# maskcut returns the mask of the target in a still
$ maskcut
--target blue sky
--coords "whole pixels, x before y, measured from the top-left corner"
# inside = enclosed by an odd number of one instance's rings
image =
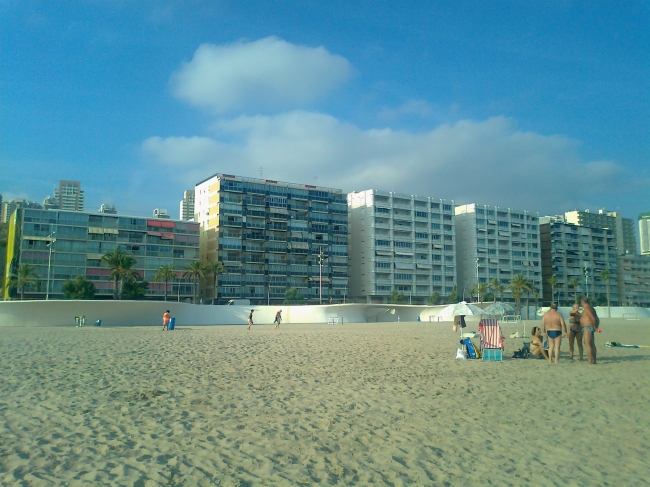
[[[125,0],[50,2],[0,1],[0,195],[42,201],[60,179],[80,180],[86,192],[87,210],[96,210],[102,202],[114,203],[120,212],[145,215],[162,206],[176,218],[182,191],[218,172],[254,177],[271,179],[341,188],[347,191],[373,188],[456,200],[458,204],[474,201],[553,214],[577,208],[618,209],[630,218],[650,209],[650,8],[648,2],[507,1],[499,2],[242,1],[130,2]]]

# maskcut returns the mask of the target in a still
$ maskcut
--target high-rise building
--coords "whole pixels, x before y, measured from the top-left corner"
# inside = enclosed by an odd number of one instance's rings
[[[610,229],[614,231],[617,239],[617,251],[618,255],[636,255],[636,242],[634,226],[632,219],[624,218],[617,212],[608,212],[602,209],[597,213],[593,213],[588,210],[582,211],[576,210],[565,213],[565,219],[567,223],[593,228]]]
[[[215,174],[195,186],[195,214],[201,226],[201,261],[206,262],[221,261],[228,273],[220,275],[216,287],[211,278],[206,279],[202,295],[208,299],[215,297],[221,302],[236,298],[247,298],[260,303],[281,302],[289,288],[296,288],[301,295],[312,302],[319,302],[322,293],[323,302],[344,300],[348,277],[348,218],[346,196],[342,190],[219,174]]]
[[[137,263],[134,268],[149,284],[144,299],[162,300],[165,293],[165,283],[153,283],[156,272],[162,265],[173,265],[177,278],[167,284],[168,299],[186,300],[194,295],[192,279],[184,277],[184,269],[192,262],[198,260],[199,248],[199,227],[196,223],[126,216],[54,210],[20,209],[10,221],[5,280],[23,264],[35,265],[35,282],[25,288],[25,299],[43,299],[49,294],[49,299],[63,299],[63,282],[82,275],[94,283],[96,290],[96,299],[107,299],[113,297],[113,282],[110,269],[101,262],[102,255],[118,246],[135,257]],[[5,286],[5,299],[9,299],[11,290]],[[49,244],[54,240],[51,254]]]
[[[195,190],[185,190],[183,196],[183,197],[180,201],[180,220],[194,220],[194,206]]]
[[[153,218],[169,219],[170,217],[168,213],[167,209],[161,208],[155,208],[153,211]]]
[[[78,181],[60,180],[58,189],[55,189],[54,194],[54,199],[56,202],[56,208],[58,209],[70,211],[84,211],[84,191],[81,190],[81,183]]]
[[[477,283],[489,284],[494,278],[506,287],[514,276],[520,274],[532,283],[531,288],[541,294],[542,288],[542,278],[539,227],[539,215],[535,212],[475,204],[468,204],[455,207],[456,240],[459,295],[469,297],[469,290]],[[507,292],[503,298],[512,301]]]
[[[639,223],[640,242],[641,252],[642,255],[650,255],[650,212],[646,212],[639,215],[638,219]]]
[[[102,203],[98,211],[98,213],[109,214],[117,214],[116,206],[112,204],[108,204]]]
[[[409,195],[371,189],[348,194],[350,274],[350,295],[354,300],[369,302],[387,302],[392,292],[402,293],[408,303],[425,304],[433,293],[437,293],[441,302],[452,292],[456,282],[456,263],[453,201]]]
[[[553,301],[568,305],[574,301],[575,296],[579,295],[592,297],[597,302],[605,303],[608,283],[611,303],[617,303],[619,299],[618,293],[616,236],[614,230],[581,226],[565,222],[562,217],[542,217],[540,221],[540,234],[542,258],[543,299],[547,304]],[[609,281],[603,280],[603,271],[609,271]],[[548,281],[552,277],[556,278],[553,288]]]
[[[8,223],[11,216],[16,209],[23,208],[41,208],[41,205],[35,202],[31,202],[24,199],[14,199],[16,200],[4,201],[2,202],[0,218],[0,222],[4,223]]]
[[[644,255],[641,256],[629,255],[624,256],[619,256],[617,261],[618,277],[618,289],[619,301],[624,305],[650,307],[650,256]]]

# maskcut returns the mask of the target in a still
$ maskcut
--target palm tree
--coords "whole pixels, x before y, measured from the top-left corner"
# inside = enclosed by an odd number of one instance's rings
[[[101,258],[101,262],[112,271],[110,276],[113,280],[113,298],[114,300],[118,299],[118,285],[121,275],[119,271],[122,263],[122,258],[128,254],[118,246],[114,250],[106,252]]]
[[[520,314],[521,314],[520,305],[520,300],[523,295],[524,291],[529,288],[528,281],[520,272],[512,277],[510,285],[511,291],[512,294],[518,304],[517,305]],[[518,291],[519,299],[515,298],[515,291]]]
[[[526,292],[526,319],[529,320],[529,309],[530,293],[533,289],[533,284],[531,280],[527,278],[524,278],[524,286],[522,290]]]
[[[576,303],[578,303],[577,296],[577,288],[580,284],[580,279],[576,277],[573,277],[568,281],[567,286],[570,290],[572,287],[575,291],[574,292],[574,299]]]
[[[24,300],[24,288],[29,285],[36,283],[35,277],[37,277],[36,272],[36,266],[27,264],[21,264],[11,278],[10,285],[18,289],[20,293],[20,300]]]
[[[168,289],[168,282],[175,278],[176,274],[174,270],[173,265],[162,265],[156,272],[154,278],[154,282],[164,282],[165,286],[164,295],[164,301],[167,301]]]
[[[218,274],[227,273],[226,269],[222,262],[218,261],[210,261],[205,267],[206,272],[211,273],[213,278],[213,295],[212,304],[214,304],[216,299],[217,291],[216,289],[217,285],[217,278]]]
[[[601,271],[601,278],[604,282],[605,280],[608,306],[608,317],[611,318],[610,299],[610,285],[609,281],[612,277],[610,271],[606,269],[605,269]]]
[[[514,299],[515,299],[515,303],[519,313],[519,316],[521,313],[520,306],[521,298],[523,294],[523,290],[519,288],[511,288],[511,293]]]
[[[533,292],[533,297],[535,304],[536,311],[539,307],[539,291],[538,289],[534,289]]]
[[[492,279],[491,279],[489,283],[489,287],[494,291],[494,297],[493,302],[496,302],[497,293],[500,289],[501,293],[503,291],[503,287],[498,279],[494,278]]]
[[[198,298],[197,294],[198,290],[198,282],[200,278],[204,278],[206,269],[202,263],[198,261],[194,261],[189,264],[185,269],[184,277],[188,277],[194,279],[194,304],[196,304]]]
[[[560,305],[560,289],[564,288],[562,283],[556,283],[555,287],[558,289],[558,296],[557,303],[559,307]],[[553,302],[553,299],[552,300]]]
[[[557,281],[556,277],[552,275],[546,281],[551,287],[551,302],[555,301],[554,300],[554,292]]]
[[[477,287],[478,301],[482,303],[481,296],[484,296],[488,289],[488,285],[485,283],[479,283]]]
[[[474,295],[478,295],[479,291],[478,290],[478,286],[477,284],[473,284],[469,291],[470,293],[470,301],[472,301],[473,294]]]

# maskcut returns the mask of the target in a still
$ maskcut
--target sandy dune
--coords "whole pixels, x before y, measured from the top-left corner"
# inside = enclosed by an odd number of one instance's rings
[[[604,332],[598,336],[599,365],[567,361],[567,342],[563,342],[563,362],[556,366],[537,360],[507,360],[500,364],[454,360],[457,340],[448,323],[391,323],[336,326],[318,325],[283,325],[278,333],[272,325],[205,327],[181,328],[165,334],[157,328],[3,328],[0,340],[3,373],[0,378],[0,485],[127,485],[142,486],[243,485],[499,485],[620,486],[649,485],[650,469],[650,349],[610,349],[602,346],[605,340],[650,345],[650,322],[603,322]],[[507,340],[506,356],[521,346],[522,339]],[[506,325],[507,334],[522,327]]]

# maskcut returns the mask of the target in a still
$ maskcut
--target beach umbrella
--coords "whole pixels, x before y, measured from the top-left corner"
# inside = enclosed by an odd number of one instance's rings
[[[509,314],[516,314],[516,308],[510,304],[502,302],[497,303],[493,303],[488,306],[484,309],[484,313],[491,315],[501,316]]]
[[[463,302],[448,305],[440,311],[438,315],[439,321],[442,319],[443,321],[452,320],[454,316],[464,316],[479,315],[484,314],[483,310],[477,306],[467,303],[463,301]]]

